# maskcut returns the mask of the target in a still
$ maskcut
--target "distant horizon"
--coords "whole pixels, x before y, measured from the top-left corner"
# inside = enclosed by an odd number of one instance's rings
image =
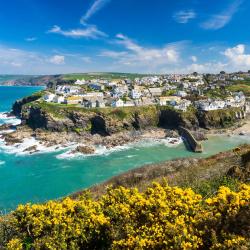
[[[167,73],[149,73],[131,72],[102,72],[97,71],[95,72],[82,72],[68,73],[64,73],[42,74],[10,74],[0,73],[0,76],[25,76],[29,77],[42,76],[50,76],[71,75],[75,75],[94,74],[98,75],[105,74],[121,74],[134,75],[132,74],[139,75],[170,75],[168,74],[177,75],[186,75],[196,73],[203,75],[210,74],[220,74],[221,71],[214,73],[210,72],[206,72],[202,73],[194,71],[195,72],[180,73],[173,72]],[[240,71],[236,71],[226,72],[225,70],[225,74],[244,73],[248,73],[248,71],[244,71],[238,70]]]

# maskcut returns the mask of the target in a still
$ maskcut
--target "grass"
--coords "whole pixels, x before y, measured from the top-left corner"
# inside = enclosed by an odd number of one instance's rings
[[[196,185],[192,185],[192,189],[197,193],[201,194],[204,197],[212,197],[217,191],[220,186],[224,186],[229,188],[234,191],[238,191],[240,184],[239,180],[237,180],[237,179],[225,176],[220,176],[213,179],[205,180],[202,181],[197,183]],[[186,186],[189,187],[190,185]]]
[[[242,91],[246,96],[250,97],[250,80],[249,82],[241,81],[236,84],[232,85],[228,87],[228,90],[234,92]]]
[[[63,79],[66,80],[73,80],[82,79],[84,78],[85,80],[98,79],[96,78],[109,80],[120,79],[124,79],[128,78],[132,80],[133,80],[136,78],[140,78],[145,76],[149,76],[151,74],[145,74],[127,73],[108,72],[107,73],[103,72],[98,72],[94,73],[85,73],[71,74],[67,74],[63,75]]]
[[[204,159],[196,159],[192,158],[184,159],[177,159],[172,161],[168,161],[157,164],[149,165],[136,169],[127,172],[118,176],[113,177],[108,181],[90,188],[90,191],[94,198],[98,198],[105,193],[108,186],[112,186],[115,188],[119,186],[123,186],[127,188],[137,187],[140,191],[145,191],[148,187],[152,185],[152,182],[157,182],[161,183],[166,182],[171,186],[189,187],[194,189],[197,192],[209,197],[215,192],[217,187],[221,185],[225,185],[236,191],[239,183],[236,179],[227,177],[227,173],[230,168],[234,166],[241,166],[241,155],[250,151],[250,145],[243,145],[238,148],[237,152],[234,150],[227,151]],[[72,195],[76,197],[83,192]]]

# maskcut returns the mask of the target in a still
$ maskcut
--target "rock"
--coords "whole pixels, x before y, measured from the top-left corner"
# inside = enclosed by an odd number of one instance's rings
[[[231,177],[236,178],[244,182],[249,181],[250,179],[250,151],[248,151],[248,152],[242,155],[241,160],[242,162],[240,167],[238,166],[234,166],[231,168],[229,170],[227,174],[227,175]]]
[[[166,129],[166,136],[165,137],[175,138],[179,138],[180,137],[178,132],[174,130]]]
[[[12,129],[14,127],[12,125],[8,124],[4,124],[0,126],[0,131]]]
[[[15,137],[11,134],[8,134],[4,135],[4,140],[5,138],[6,145],[12,145],[20,143],[24,142],[23,141],[22,139]]]
[[[35,145],[31,146],[25,149],[24,152],[36,152],[37,151],[37,147],[38,146]]]
[[[248,152],[242,155],[242,161],[243,165],[246,165],[250,163],[250,151],[248,151]]]
[[[208,140],[208,139],[207,135],[203,132],[199,131],[192,131],[192,133],[194,137],[197,141],[201,141]]]
[[[243,136],[247,133],[245,131],[241,131],[239,134],[239,135]]]
[[[74,151],[73,149],[72,153],[76,153],[87,154],[93,154],[95,153],[95,149],[93,147],[85,146],[78,146]]]

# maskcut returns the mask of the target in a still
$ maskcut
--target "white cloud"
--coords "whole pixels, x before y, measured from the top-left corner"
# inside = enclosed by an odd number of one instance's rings
[[[90,57],[84,56],[82,57],[80,57],[82,61],[84,61],[86,63],[91,63],[92,61]]]
[[[136,72],[153,73],[160,72],[164,68],[172,68],[177,65],[181,63],[180,53],[183,48],[183,42],[168,44],[162,47],[155,48],[143,46],[122,34],[117,34],[116,37],[117,39],[113,41],[113,45],[120,47],[120,50],[104,50],[97,56],[101,56],[107,59],[111,59],[111,64],[109,61],[109,71],[119,71]]]
[[[242,69],[248,69],[249,66],[250,68],[250,54],[245,54],[245,45],[241,44],[240,44],[236,46],[231,48],[226,49],[223,54],[229,59],[230,63],[234,66],[239,67]]]
[[[197,57],[195,56],[191,56],[190,58],[194,63],[197,62]]]
[[[87,38],[96,39],[102,37],[106,37],[107,35],[103,32],[99,30],[98,29],[95,25],[86,25],[85,24],[86,28],[82,29],[62,30],[60,26],[55,25],[47,32],[50,33],[59,34],[65,36],[65,37],[78,38]]]
[[[25,39],[25,41],[30,42],[36,41],[38,39],[35,37],[29,37]]]
[[[227,68],[227,64],[223,63],[218,61],[219,62],[207,62],[199,64],[198,63],[194,63],[190,65],[184,66],[183,69],[181,69],[183,73],[190,73],[194,72],[203,73],[217,73],[221,71],[226,69]]]
[[[129,55],[128,54],[128,52],[122,51],[117,51],[106,50],[102,51],[99,55],[99,56],[108,57],[115,59],[121,58],[121,57]]]
[[[222,28],[228,24],[232,19],[234,15],[235,14],[236,14],[239,9],[240,6],[243,2],[243,0],[235,0],[230,6],[220,13],[218,14],[213,15],[206,21],[201,24],[201,27],[205,29],[212,30],[217,30]]]
[[[192,10],[183,10],[176,12],[173,17],[174,18],[176,22],[184,24],[188,23],[191,19],[195,19],[196,17],[196,13]]]
[[[84,23],[89,19],[96,13],[100,10],[109,2],[111,1],[109,0],[95,0],[95,1],[85,14],[84,17],[83,15],[80,22],[83,23]]]
[[[50,62],[57,65],[61,65],[65,63],[65,57],[61,55],[56,55],[52,57],[49,59],[49,63]]]
[[[179,54],[177,50],[177,46],[175,45],[166,45],[165,47],[161,48],[149,48],[143,47],[139,45],[138,44],[122,34],[118,34],[116,37],[119,39],[115,42],[120,45],[121,45],[127,49],[128,51],[126,55],[123,50],[123,59],[125,62],[129,62],[131,64],[136,64],[139,62],[143,64],[147,64],[152,66],[155,65],[165,64],[172,63],[177,63],[179,59]]]

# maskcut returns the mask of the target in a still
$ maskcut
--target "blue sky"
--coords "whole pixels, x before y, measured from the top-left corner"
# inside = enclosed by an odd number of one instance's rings
[[[215,72],[222,70],[231,71],[250,69],[250,53],[249,32],[250,20],[249,15],[250,1],[244,0],[179,0],[173,1],[165,0],[46,0],[13,0],[0,2],[0,74],[49,74],[83,72],[127,72],[158,73]]]

